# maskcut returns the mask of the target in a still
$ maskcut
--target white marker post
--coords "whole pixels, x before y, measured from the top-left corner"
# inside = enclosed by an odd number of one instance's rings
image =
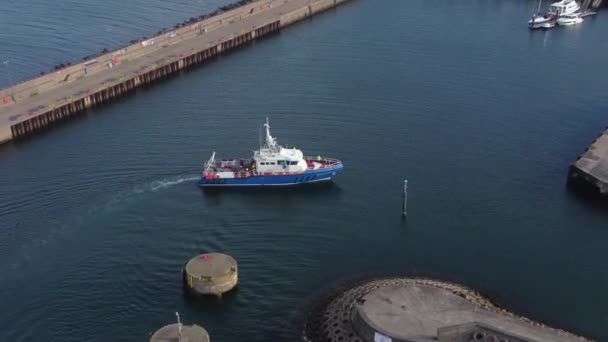
[[[403,216],[406,217],[407,215],[407,190],[408,180],[404,180],[404,187],[403,204]]]
[[[177,311],[176,313],[178,325],[178,341],[181,342],[182,340],[181,328],[181,324],[179,314]]]

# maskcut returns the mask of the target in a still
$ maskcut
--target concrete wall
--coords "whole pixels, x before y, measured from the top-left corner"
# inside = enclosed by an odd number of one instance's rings
[[[310,5],[312,14],[315,14],[321,12],[330,8],[334,6],[335,5],[334,0],[320,0]]]
[[[296,11],[285,14],[280,17],[281,28],[289,25],[295,22],[303,19],[309,16],[310,16],[310,7],[308,6]]]
[[[281,16],[281,27],[284,27],[290,25],[299,20],[307,18],[318,13],[337,6],[335,5],[349,0],[320,0],[310,4],[309,6],[289,13],[285,14]]]
[[[332,8],[336,6],[336,4],[342,3],[349,0],[320,0],[312,3],[307,7],[282,15],[280,19],[281,27],[284,27],[323,11]]]
[[[12,140],[12,134],[11,130],[9,126],[4,126],[6,127],[0,127],[0,143],[3,143]]]
[[[498,328],[475,322],[472,323],[442,327],[437,330],[437,338],[438,342],[468,342],[472,341],[477,342],[494,341],[498,342],[502,341],[517,342],[551,342],[549,341],[538,341],[511,333]]]

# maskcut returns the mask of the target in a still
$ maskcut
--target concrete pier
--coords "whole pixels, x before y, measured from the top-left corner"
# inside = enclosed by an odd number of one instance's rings
[[[597,190],[602,195],[608,194],[608,128],[603,133],[599,135],[585,151],[577,159],[570,167],[569,176],[570,181],[587,183]]]
[[[258,0],[229,11],[198,21],[193,21],[183,26],[156,36],[64,68],[34,79],[22,82],[9,88],[0,90],[0,143],[27,136],[52,124],[78,114],[87,108],[101,104],[115,97],[129,92],[143,85],[151,83],[196,64],[202,63],[217,55],[246,44],[286,26],[343,3],[349,0]]]
[[[150,338],[150,342],[209,342],[210,340],[208,333],[205,329],[197,325],[187,325],[181,324],[181,339],[180,334],[179,323],[175,323],[164,327],[155,332]]]
[[[309,311],[309,317],[304,330],[304,339],[311,342],[323,341],[384,342],[437,341],[442,342],[499,341],[524,342],[582,342],[588,340],[570,333],[535,322],[525,317],[516,315],[497,306],[474,290],[452,283],[429,279],[398,277],[393,277],[356,282],[334,290]]]
[[[183,270],[183,279],[185,288],[191,293],[197,295],[214,295],[219,296],[233,289],[238,284],[238,272],[237,263],[235,259],[228,255],[219,253],[208,253],[190,259],[186,264]]]

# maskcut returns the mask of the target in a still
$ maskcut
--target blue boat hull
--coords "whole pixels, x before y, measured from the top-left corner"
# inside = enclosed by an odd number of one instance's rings
[[[329,181],[339,172],[344,168],[341,164],[340,166],[330,167],[314,170],[308,170],[302,174],[288,175],[263,175],[244,178],[229,178],[211,179],[201,178],[198,183],[200,187],[217,187],[240,186],[281,186],[301,184],[325,181]]]

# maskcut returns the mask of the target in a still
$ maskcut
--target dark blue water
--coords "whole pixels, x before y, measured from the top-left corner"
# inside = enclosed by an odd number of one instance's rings
[[[424,272],[455,279],[498,295],[500,302],[542,320],[607,341],[608,215],[604,204],[589,201],[565,188],[567,167],[606,124],[608,79],[606,69],[608,19],[603,15],[587,19],[580,26],[530,33],[525,25],[536,3],[523,1],[491,1],[357,0],[217,60],[102,107],[26,141],[0,147],[0,341],[141,341],[162,325],[172,322],[178,310],[185,322],[201,324],[216,341],[275,341],[298,337],[298,314],[311,294],[336,280],[372,272]],[[0,13],[0,38],[14,78],[129,40],[217,7],[215,2],[161,1],[60,2],[10,1]],[[330,186],[269,191],[237,191],[204,193],[194,185],[203,161],[215,150],[222,156],[247,156],[258,143],[258,127],[268,115],[279,142],[303,149],[306,154],[340,157],[347,168]],[[189,257],[207,251],[224,251],[239,260],[241,281],[237,292],[219,302],[193,302],[183,296],[179,269]],[[400,219],[402,179],[410,179],[407,223]]]

